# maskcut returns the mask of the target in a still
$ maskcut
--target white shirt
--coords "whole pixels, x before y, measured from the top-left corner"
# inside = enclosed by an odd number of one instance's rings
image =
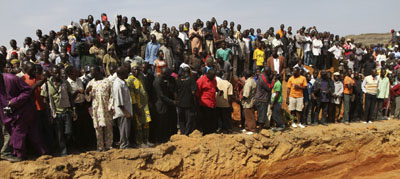
[[[115,79],[116,81],[117,75],[116,71],[115,73],[107,77],[107,79],[113,83],[114,81]]]
[[[376,61],[377,62],[379,67],[381,66],[381,62],[384,61],[386,62],[386,55],[379,54],[378,56],[377,54]]]
[[[274,58],[273,60],[274,64],[274,68],[278,75],[280,73],[279,70],[280,65],[279,60],[279,58]]]
[[[243,38],[243,40],[245,43],[246,50],[246,54],[250,54],[250,39],[248,38]]]
[[[311,50],[311,44],[309,43],[305,43],[304,46],[304,52],[312,51]],[[305,36],[305,42],[312,42],[312,40],[309,36]]]
[[[187,42],[189,39],[186,33],[182,32],[179,32],[178,38],[180,38],[183,42],[185,46],[185,49],[187,49]]]
[[[323,44],[321,40],[315,39],[314,39],[312,43],[312,51],[314,56],[319,56],[321,53],[321,49],[323,46]]]
[[[280,45],[283,45],[282,41],[279,39],[279,40],[275,38],[272,40],[272,44],[273,48],[274,48]],[[281,47],[279,47],[277,53],[279,54],[277,55],[282,55],[283,53],[283,51]]]
[[[113,116],[113,120],[114,119],[122,117],[126,117],[124,113],[119,106],[123,106],[131,115],[133,114],[132,103],[132,99],[130,95],[130,91],[125,81],[120,79],[121,78],[116,78],[113,84],[112,91],[112,96],[114,100],[114,106],[115,112]]]
[[[74,81],[68,77],[67,81],[69,82],[72,89],[72,93],[75,93],[75,91],[82,90],[84,90],[83,84],[80,78],[76,78],[76,80]],[[76,103],[81,103],[85,101],[85,99],[84,94],[78,92],[76,97],[74,101]]]
[[[335,58],[338,59],[342,59],[343,49],[343,48],[339,46],[338,48],[335,44],[334,46],[333,46],[327,50],[332,53],[333,53]]]

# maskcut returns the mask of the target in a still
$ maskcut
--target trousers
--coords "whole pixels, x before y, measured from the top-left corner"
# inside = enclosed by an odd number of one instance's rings
[[[365,105],[364,109],[365,119],[366,122],[371,121],[373,121],[374,117],[376,102],[376,95],[368,94],[369,93],[365,94]]]
[[[131,127],[132,119],[129,119],[125,117],[121,117],[116,119],[117,123],[118,121],[118,126],[120,134],[120,148],[123,149],[127,149],[130,145],[129,136],[130,138]]]

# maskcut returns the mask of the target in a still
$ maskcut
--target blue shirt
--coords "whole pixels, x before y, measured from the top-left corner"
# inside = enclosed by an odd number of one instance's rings
[[[250,50],[252,51],[254,49],[255,41],[257,40],[257,36],[255,35],[251,35],[250,33],[249,37],[251,40]]]
[[[149,42],[148,42],[146,46],[145,57],[145,61],[149,63],[151,65],[153,65],[154,62],[157,58],[158,54],[157,54],[160,47],[160,44],[158,43],[152,43],[151,41]]]
[[[309,102],[307,101],[311,100],[312,89],[312,85],[311,82],[307,82],[307,89],[306,87],[303,91],[304,98],[303,99],[304,102]]]

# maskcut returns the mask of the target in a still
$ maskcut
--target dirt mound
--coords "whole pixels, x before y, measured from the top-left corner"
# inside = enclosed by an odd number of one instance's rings
[[[48,156],[43,156],[34,161],[26,161],[18,163],[0,162],[0,178],[323,178],[395,178],[400,176],[400,121],[394,120],[369,124],[355,123],[350,125],[334,124],[327,126],[317,126],[274,133],[265,129],[256,135],[235,134],[231,135],[215,134],[203,136],[197,131],[188,136],[174,135],[170,142],[160,145],[155,148],[119,150],[115,149],[107,152],[91,152],[55,158]]]
[[[392,37],[390,33],[369,33],[365,34],[353,35],[348,35],[345,37],[346,39],[351,38],[355,40],[355,43],[361,43],[364,45],[376,44],[379,43],[384,44],[388,44]]]

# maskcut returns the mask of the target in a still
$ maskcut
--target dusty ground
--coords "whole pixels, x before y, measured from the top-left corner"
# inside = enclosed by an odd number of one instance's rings
[[[173,136],[170,142],[160,145],[155,148],[120,150],[115,149],[107,152],[91,152],[55,158],[48,156],[43,156],[34,161],[26,161],[12,164],[6,161],[0,161],[0,178],[395,178],[400,177],[400,121],[396,120],[377,122],[371,124],[354,123],[349,125],[339,124],[334,124],[327,126],[317,126],[275,133],[266,129],[255,135],[235,134],[230,135],[216,134],[209,135],[202,137],[196,130],[190,137],[179,135]]]

